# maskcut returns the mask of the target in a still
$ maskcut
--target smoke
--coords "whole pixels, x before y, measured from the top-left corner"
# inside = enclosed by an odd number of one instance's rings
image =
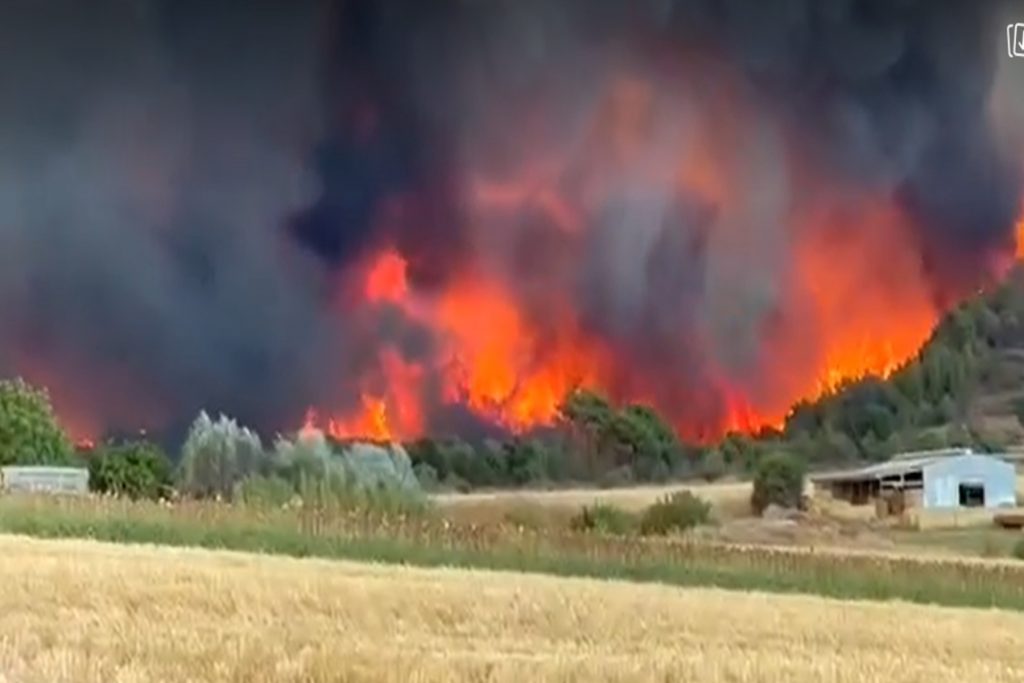
[[[721,383],[740,384],[755,405],[793,397],[793,378],[766,363],[765,330],[781,328],[783,344],[808,344],[796,278],[798,245],[860,224],[837,218],[879,202],[900,213],[893,242],[911,243],[931,296],[940,307],[988,278],[992,253],[1005,248],[1022,193],[1018,161],[1003,142],[1022,128],[1006,96],[993,105],[992,91],[1021,91],[1001,56],[1003,28],[989,3],[847,0],[770,3],[737,0],[375,1],[252,3],[111,0],[97,3],[10,3],[0,11],[0,368],[44,377],[59,401],[108,428],[186,419],[201,408],[222,409],[263,428],[287,428],[308,404],[350,405],[382,341],[398,345],[406,358],[427,362],[439,343],[422,324],[366,312],[337,294],[340,284],[378,249],[395,248],[405,257],[415,292],[439,293],[470,271],[487,273],[508,287],[538,330],[560,330],[567,307],[580,336],[599,339],[620,362],[605,378],[614,393],[640,397],[703,425],[722,420]],[[514,185],[529,201],[498,202]]]
[[[314,33],[317,14],[308,9],[223,11],[204,3],[128,3],[111,1],[83,7],[75,3],[11,3],[0,10],[0,150],[0,292],[4,321],[0,334],[0,359],[9,371],[20,371],[46,382],[74,424],[76,413],[99,413],[82,426],[130,428],[187,419],[205,405],[263,424],[301,414],[303,401],[315,398],[315,378],[340,342],[340,329],[316,301],[316,284],[282,261],[280,232],[283,218],[309,201],[315,186],[305,167],[307,142],[318,131]]]

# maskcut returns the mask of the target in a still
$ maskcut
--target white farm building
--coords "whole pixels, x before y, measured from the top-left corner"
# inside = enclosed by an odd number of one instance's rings
[[[907,508],[946,509],[966,507],[981,508],[1012,507],[1016,505],[1016,472],[1014,466],[997,455],[975,453],[968,449],[950,449],[903,454],[886,462],[857,469],[814,476],[810,478],[816,489],[828,490],[834,498],[845,500],[853,504],[868,504],[884,501],[889,503],[887,512],[896,513]]]

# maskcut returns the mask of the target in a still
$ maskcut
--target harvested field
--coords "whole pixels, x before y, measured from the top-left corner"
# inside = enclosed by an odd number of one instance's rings
[[[122,546],[80,541],[43,541],[0,535],[0,680],[22,683],[180,681],[519,681],[526,680],[593,681],[669,680],[822,682],[1024,680],[1024,614],[834,600],[447,569],[412,569],[193,550]]]

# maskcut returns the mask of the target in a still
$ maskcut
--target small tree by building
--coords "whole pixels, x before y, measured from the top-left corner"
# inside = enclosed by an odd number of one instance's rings
[[[72,462],[73,449],[70,441],[58,422],[53,410],[49,396],[45,389],[37,389],[20,379],[0,381],[0,465],[66,465]]]
[[[89,457],[90,487],[94,491],[137,499],[145,498],[156,499],[168,493],[171,485],[171,463],[160,447],[152,443],[140,440],[121,443],[108,443],[95,450]]]
[[[751,505],[755,513],[761,514],[770,504],[788,508],[797,508],[801,505],[804,487],[805,466],[801,460],[789,453],[776,452],[765,455],[756,465],[751,500]]]

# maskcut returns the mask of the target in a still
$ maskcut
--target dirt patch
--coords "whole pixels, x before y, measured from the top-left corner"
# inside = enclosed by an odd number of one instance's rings
[[[888,537],[886,527],[871,515],[865,514],[859,507],[844,505],[823,505],[820,501],[810,497],[808,510],[785,509],[770,505],[762,517],[749,516],[723,520],[716,526],[700,530],[699,534],[706,539],[718,542],[742,544],[777,545],[805,547],[831,547],[865,549],[893,549],[897,545]]]

